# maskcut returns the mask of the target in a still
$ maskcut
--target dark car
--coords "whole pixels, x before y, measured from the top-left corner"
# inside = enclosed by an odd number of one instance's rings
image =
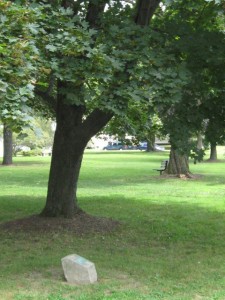
[[[138,145],[138,149],[142,151],[142,150],[146,151],[147,149],[147,142],[143,142]]]
[[[104,150],[123,150],[124,145],[120,143],[112,143],[114,144],[109,144],[102,149]]]
[[[129,145],[125,145],[121,143],[112,143],[114,144],[110,144],[104,147],[103,150],[136,150],[138,149],[137,146]]]
[[[141,150],[145,150],[146,152],[147,148],[147,142],[143,142],[139,144],[138,149]],[[154,149],[157,151],[165,151],[165,148],[156,144],[154,144]]]

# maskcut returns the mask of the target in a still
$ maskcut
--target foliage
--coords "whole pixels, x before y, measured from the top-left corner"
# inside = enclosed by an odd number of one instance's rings
[[[84,18],[83,13],[74,16],[73,9],[41,3],[35,3],[28,7],[6,2],[1,2],[2,8],[1,28],[3,41],[1,51],[3,58],[4,66],[1,76],[3,89],[7,93],[3,103],[2,117],[15,120],[22,110],[28,111],[25,104],[30,104],[37,109],[41,109],[45,115],[50,105],[45,106],[40,98],[33,98],[33,85],[35,84],[37,90],[55,95],[55,88],[57,81],[62,81],[67,83],[65,88],[60,88],[60,93],[64,95],[67,102],[71,104],[86,105],[87,111],[96,107],[112,111],[117,114],[124,115],[130,100],[137,102],[149,101],[149,95],[155,94],[159,101],[169,101],[180,97],[180,86],[183,85],[184,73],[183,66],[179,65],[174,66],[174,56],[167,53],[162,45],[163,35],[149,28],[143,28],[135,25],[130,19],[131,8],[123,7],[116,2],[105,12],[100,29],[91,28]],[[34,99],[27,103],[27,98]]]
[[[122,118],[118,117],[113,118],[105,128],[104,133],[112,135],[117,136],[120,141],[126,140],[126,136],[128,135],[132,137],[132,142],[136,144],[143,141],[155,140],[155,137],[161,138],[163,137],[162,130],[162,123],[158,116],[146,105],[137,103],[136,105],[134,104],[128,108],[126,115]]]
[[[119,115],[124,114],[130,100],[138,102],[143,101],[149,101],[149,95],[155,93],[159,101],[168,101],[180,97],[180,87],[183,83],[185,75],[183,65],[174,66],[174,58],[172,54],[168,54],[161,45],[164,36],[154,31],[150,28],[142,28],[134,24],[130,17],[120,5],[114,3],[113,7],[105,12],[102,22],[101,29],[92,29],[84,19],[82,14],[74,16],[72,10],[59,7],[54,8],[49,5],[36,5],[40,11],[38,21],[30,26],[40,52],[39,68],[40,72],[35,86],[43,92],[51,90],[54,96],[54,84],[58,81],[67,82],[66,87],[60,89],[60,93],[64,95],[67,103],[87,106],[87,111],[97,107],[103,109],[110,110]]]
[[[204,89],[204,97],[207,93],[209,100],[212,93],[218,96],[219,92],[215,82],[202,86],[206,78],[216,78],[210,74],[218,73],[222,75],[219,67],[223,46],[217,41],[224,37],[218,32],[218,28],[223,28],[224,20],[222,13],[223,2],[219,3],[200,1],[191,2],[184,6],[182,1],[166,1],[166,11],[160,10],[160,17],[153,19],[152,28],[144,28],[137,26],[130,20],[130,16],[133,11],[132,5],[124,7],[116,1],[111,3],[101,19],[101,28],[91,28],[85,20],[85,11],[87,7],[79,7],[81,14],[74,15],[74,8],[40,3],[33,3],[31,7],[1,1],[1,53],[2,57],[1,80],[2,91],[7,92],[4,97],[2,113],[5,117],[15,119],[17,115],[21,113],[21,106],[26,110],[24,106],[28,98],[33,98],[33,83],[40,91],[55,94],[56,81],[63,81],[67,83],[66,87],[60,90],[69,104],[86,105],[88,111],[95,107],[110,110],[117,114],[124,115],[129,106],[128,102],[133,101],[138,104],[149,100],[159,103],[174,103],[181,99],[182,89],[189,79],[186,66],[186,62],[192,75],[196,74],[188,88],[195,82],[198,89],[195,94]],[[46,112],[46,108],[38,97],[29,104]],[[221,54],[216,56],[210,49],[215,49],[216,45]],[[206,60],[208,68],[201,69]],[[209,39],[211,43],[210,47],[206,47]],[[208,23],[213,19],[214,23]],[[200,78],[198,69],[201,73]],[[179,63],[177,60],[179,54]]]
[[[42,152],[41,149],[32,149],[34,150],[23,151],[19,151],[15,154],[18,156],[27,156],[31,157],[36,156],[41,156]]]
[[[191,139],[199,131],[206,132],[207,137],[221,142],[224,137],[224,112],[225,104],[223,95],[225,79],[224,74],[224,49],[225,45],[224,30],[224,19],[223,4],[217,5],[214,3],[206,3],[203,1],[197,1],[181,7],[182,3],[176,2],[171,6],[172,10],[168,8],[165,13],[165,17],[159,25],[162,30],[166,30],[169,37],[168,41],[177,57],[177,63],[185,61],[190,75],[189,80],[182,90],[182,101],[174,105],[160,105],[159,112],[164,124],[164,128],[165,132],[170,134],[170,141],[174,148],[178,149],[182,152],[200,158],[201,156]]]
[[[29,125],[29,127],[23,127],[22,131],[16,134],[17,133],[14,134],[13,141],[14,151],[14,155],[21,150],[24,146],[28,147],[32,150],[34,150],[34,152],[30,151],[30,152],[25,154],[30,154],[31,157],[33,152],[34,153],[41,154],[41,150],[39,149],[46,147],[51,147],[53,143],[53,140],[54,132],[52,128],[52,121],[47,121],[44,119],[36,116]]]
[[[28,28],[29,23],[35,20],[35,14],[30,8],[6,1],[0,1],[0,38],[1,42],[0,47],[0,54],[1,58],[0,67],[0,90],[1,94],[0,99],[0,105],[1,111],[0,116],[2,120],[12,127],[15,126],[16,120],[19,119],[17,123],[18,127],[21,125],[20,122],[27,121],[26,117],[28,110],[26,103],[27,99],[33,96],[33,88],[34,90],[33,82],[36,70],[35,66],[35,62],[37,58],[37,51],[34,42],[31,38]]]

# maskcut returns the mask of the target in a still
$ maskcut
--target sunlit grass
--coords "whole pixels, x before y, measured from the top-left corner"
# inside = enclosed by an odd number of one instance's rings
[[[70,233],[52,233],[42,235],[18,232],[7,234],[0,231],[0,299],[31,300],[72,300],[118,300],[129,299],[202,300],[225,299],[225,198],[224,147],[219,147],[219,162],[214,163],[190,164],[192,173],[202,175],[194,180],[183,180],[171,178],[163,178],[153,169],[158,167],[162,159],[168,158],[169,152],[152,153],[136,152],[96,152],[88,151],[84,156],[78,192],[80,206],[90,214],[109,217],[120,221],[122,225],[114,232],[109,234],[88,234],[82,238]],[[50,158],[42,157],[39,158],[16,158],[14,167],[0,167],[0,222],[19,218],[40,212],[44,205],[46,193]],[[95,262],[99,278],[98,283],[90,286],[70,286],[64,282],[60,261],[62,257],[72,253],[77,253]]]

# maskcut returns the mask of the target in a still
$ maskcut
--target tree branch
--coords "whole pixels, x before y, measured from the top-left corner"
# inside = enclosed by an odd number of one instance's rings
[[[62,0],[62,6],[65,8],[71,8],[73,11],[75,16],[76,15],[77,15],[79,11],[81,3],[82,3],[82,0],[75,0],[77,1],[71,0]]]
[[[113,116],[113,113],[111,112],[106,112],[99,109],[94,109],[89,115],[83,122],[82,125],[82,130],[83,128],[84,132],[88,132],[88,138],[90,138],[96,134],[110,121]]]
[[[37,88],[35,88],[35,92],[34,90],[35,95],[39,96],[42,100],[43,103],[48,106],[49,109],[55,113],[56,111],[56,101],[54,97],[49,95],[47,92],[44,92],[40,90]]]
[[[149,25],[150,21],[152,18],[158,6],[159,6],[160,0],[138,0],[137,5],[137,13],[135,18],[135,22],[136,24],[141,26],[145,26]]]
[[[108,0],[90,0],[89,2],[88,9],[87,13],[86,20],[92,28],[98,28],[100,24],[100,19],[101,15],[104,11],[105,5],[110,1]]]

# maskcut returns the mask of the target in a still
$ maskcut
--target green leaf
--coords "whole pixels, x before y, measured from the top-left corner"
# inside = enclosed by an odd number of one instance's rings
[[[51,52],[56,52],[57,49],[58,48],[53,45],[49,44],[48,45],[47,44],[45,48]]]

